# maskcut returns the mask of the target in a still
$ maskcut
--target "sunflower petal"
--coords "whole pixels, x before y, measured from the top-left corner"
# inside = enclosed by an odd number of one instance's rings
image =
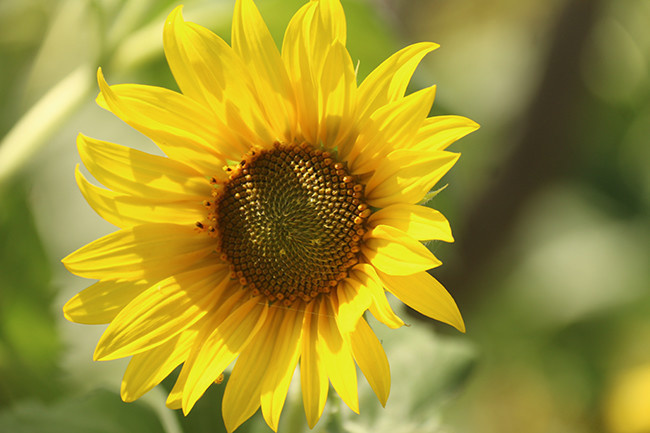
[[[82,161],[91,174],[100,182],[107,187],[115,191],[158,201],[191,200],[202,200],[211,194],[211,187],[208,181],[195,170],[183,164],[165,157],[153,155],[113,143],[98,140],[79,134],[77,140],[78,150]]]
[[[206,84],[207,78],[205,74],[209,73],[206,63],[211,62],[204,50],[193,49],[195,43],[203,44],[201,40],[192,40],[193,34],[188,35],[185,21],[181,18],[183,5],[179,5],[167,17],[163,30],[163,42],[164,52],[171,71],[182,93],[197,101],[202,102],[207,106],[209,105],[207,98],[211,91]],[[217,86],[221,83],[213,83]]]
[[[348,334],[354,330],[358,321],[369,307],[372,301],[372,299],[369,288],[358,280],[349,278],[339,283],[336,295],[336,302],[333,297],[330,297],[336,317],[339,330],[343,335]]]
[[[425,246],[398,229],[388,226],[379,225],[367,233],[361,251],[368,261],[377,269],[391,275],[411,275],[440,265],[441,263]]]
[[[417,311],[427,316],[451,325],[460,331],[465,333],[465,326],[461,315],[455,302],[451,296],[443,286],[436,279],[426,272],[422,272],[406,276],[389,275],[379,270],[378,274],[388,290],[396,296],[403,302]]]
[[[296,116],[295,109],[295,103],[292,86],[288,74],[276,45],[253,0],[237,0],[234,11],[232,31],[232,46],[234,50],[244,62],[246,67],[254,78],[254,85],[269,122],[273,126],[278,138],[288,138],[295,127]]]
[[[160,223],[142,225],[123,229],[98,239],[88,244],[67,256],[62,261],[68,270],[76,275],[88,278],[137,280],[143,278],[155,281],[188,268],[214,250],[214,239],[196,232],[193,227]]]
[[[391,382],[390,371],[388,360],[381,344],[370,327],[364,319],[359,321],[355,330],[351,335],[350,340],[355,360],[364,374],[383,407],[385,406],[389,395]]]
[[[441,240],[447,242],[454,242],[449,223],[439,211],[423,206],[401,203],[391,205],[379,210],[371,215],[368,221],[370,226],[385,225],[397,228],[417,240]]]
[[[303,36],[309,45],[310,49],[310,62],[312,67],[312,71],[316,77],[320,77],[325,65],[327,57],[327,53],[332,45],[339,44],[344,47],[346,42],[346,24],[345,17],[339,0],[313,0],[310,2],[316,5],[314,17],[309,28],[303,28]]]
[[[370,291],[372,301],[368,309],[375,318],[387,326],[392,329],[397,329],[404,325],[403,320],[395,314],[386,297],[383,285],[379,279],[374,267],[369,264],[365,263],[356,265],[350,273],[351,278],[355,279],[365,285]]]
[[[205,218],[205,208],[198,200],[188,201],[161,202],[119,193],[101,188],[91,184],[81,173],[78,165],[74,173],[80,190],[91,207],[104,219],[120,228],[131,227],[137,225],[149,223],[173,223],[190,225]]]
[[[317,74],[311,63],[313,58],[311,54],[310,32],[314,25],[317,3],[311,2],[304,5],[292,18],[285,32],[282,48],[282,59],[286,68],[296,98],[297,118],[301,133],[305,140],[313,143],[317,143],[319,115]]]
[[[277,138],[275,134],[271,134],[269,125],[259,104],[261,99],[255,94],[253,81],[242,60],[230,46],[218,36],[201,26],[183,21],[181,9],[179,5],[169,16],[166,22],[164,32],[165,52],[171,69],[183,93],[211,108],[216,115],[212,122],[220,133],[215,144],[215,148],[228,151],[229,159],[237,159],[254,144],[260,145],[271,142]]]
[[[377,169],[366,185],[366,200],[369,205],[381,208],[397,203],[418,203],[426,194],[455,163],[460,155],[455,153],[436,151],[427,152],[399,149],[388,154],[379,164]]]
[[[182,371],[180,376],[185,376],[182,394],[182,403],[183,411],[186,415],[209,386],[240,353],[257,334],[266,320],[268,309],[266,303],[257,298],[252,298],[243,303],[231,312],[234,303],[239,301],[242,295],[240,291],[233,294],[207,322],[197,340],[202,342],[201,347],[197,347],[191,355]]]
[[[269,314],[254,339],[241,353],[230,376],[224,393],[222,407],[222,414],[227,431],[231,432],[253,415],[260,405],[260,400],[264,378],[267,373],[266,367],[270,362],[274,345],[278,338],[283,316],[282,310],[269,309]]]
[[[417,66],[425,55],[440,46],[434,43],[423,42],[408,46],[394,54],[377,67],[359,86],[359,118],[364,119],[369,117],[379,108],[391,102],[396,101],[402,98]]]
[[[328,390],[328,384],[327,377],[322,360],[320,358],[318,350],[318,328],[319,318],[317,305],[319,301],[315,301],[307,305],[304,318],[302,346],[301,348],[300,369],[303,403],[308,424],[310,428],[314,427],[321,416],[323,412],[327,398]]]
[[[356,368],[349,343],[341,334],[335,319],[332,308],[329,302],[322,302],[320,307],[318,329],[318,345],[319,359],[321,360],[333,386],[341,398],[354,412],[359,413]]]
[[[195,342],[197,329],[188,329],[162,344],[146,352],[134,355],[131,359],[125,372],[121,387],[121,396],[124,402],[133,402],[157,385],[185,360]]]
[[[378,109],[363,126],[349,156],[346,158],[351,161],[350,169],[353,174],[359,174],[371,171],[377,167],[377,163],[393,150],[402,148],[409,147],[429,112],[435,98],[436,86],[418,91]]]
[[[304,312],[289,308],[280,314],[283,318],[276,337],[276,342],[273,346],[273,350],[262,385],[260,402],[263,416],[267,423],[273,430],[277,431],[281,411],[285,402],[290,383],[297,364],[300,352],[301,335]]]
[[[329,49],[321,72],[319,89],[318,110],[320,114],[318,140],[328,148],[335,148],[348,141],[347,137],[352,131],[355,122],[354,113],[356,109],[356,76],[351,58],[346,48],[342,43],[335,41]]]
[[[95,283],[77,294],[66,303],[63,308],[64,315],[66,319],[72,322],[86,324],[103,324],[110,323],[124,307],[151,285],[143,280],[138,281],[106,280]]]
[[[229,268],[224,265],[215,265],[179,274],[157,283],[140,294],[119,313],[101,337],[94,355],[94,360],[109,360],[137,354],[153,348],[167,341],[186,329],[204,316],[217,299],[214,289],[229,274]]]
[[[203,351],[213,351],[215,346],[212,341],[207,341],[212,334],[220,331],[217,330],[218,326],[233,312],[235,307],[241,306],[245,292],[241,290],[239,284],[229,280],[222,282],[216,290],[221,291],[220,299],[218,302],[219,307],[202,321],[196,341],[206,342],[200,345],[194,345],[179,374],[173,388],[170,392],[166,402],[167,407],[174,409],[182,409],[183,394],[185,393],[185,388],[189,374],[192,370],[196,370],[210,376],[210,380],[208,380],[203,391],[208,388],[213,381],[218,377],[221,372],[216,372],[207,367],[218,367],[216,361],[207,365],[199,365],[195,366],[199,354]],[[188,411],[192,408],[189,405]]]
[[[445,150],[449,145],[479,128],[477,123],[465,117],[452,115],[445,116],[436,116],[427,118],[424,124],[420,129],[410,149],[422,151],[435,150]]]
[[[169,393],[165,403],[169,409],[177,410],[182,409],[182,397],[184,384],[187,377],[183,378],[179,375],[172,390]]]
[[[321,27],[318,34],[322,39],[328,43],[336,41],[344,45],[346,44],[347,29],[346,28],[346,20],[343,8],[341,4],[340,0],[310,0],[318,2]]]
[[[99,68],[98,79],[101,92],[97,100],[99,105],[108,109],[125,122],[151,139],[171,158],[182,162],[204,173],[208,173],[216,167],[222,167],[225,154],[217,151],[213,144],[220,133],[214,126],[214,120],[201,105],[190,98],[170,90],[158,87],[130,84],[108,86]]]

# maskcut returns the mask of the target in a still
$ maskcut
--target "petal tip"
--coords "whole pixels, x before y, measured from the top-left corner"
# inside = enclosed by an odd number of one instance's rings
[[[106,83],[101,66],[99,66],[97,70],[97,80],[100,87],[100,89],[103,83],[105,85]]]
[[[67,310],[66,312],[65,305],[62,310],[64,318],[70,322],[75,323],[76,323],[74,319],[69,313]]]
[[[115,348],[110,348],[105,341],[106,332],[104,333],[100,339],[97,345],[93,354],[93,361],[103,361],[114,360],[123,357],[123,355],[117,354]]]
[[[165,402],[165,406],[170,409],[175,410],[181,409],[181,402],[177,397],[173,391],[168,395],[168,396]]]
[[[441,46],[440,45],[434,42],[428,41],[424,41],[426,42],[421,42],[413,44],[412,46],[418,46],[423,48],[426,52],[425,54],[433,51],[439,48]]]
[[[200,396],[196,397],[191,394],[192,393],[187,392],[183,392],[183,394],[181,402],[181,408],[184,416],[190,415],[189,414],[193,408],[193,407]]]
[[[466,333],[466,327],[464,322],[461,316],[458,317],[458,322],[454,324],[452,324],[456,329],[462,333]]]
[[[93,354],[93,361],[100,361],[104,360],[103,358],[102,349],[101,351],[99,344]]]
[[[377,395],[378,400],[382,406],[383,407],[385,408],[389,397],[390,391],[390,386],[388,386],[385,395]]]
[[[175,25],[179,23],[184,23],[184,20],[182,12],[183,8],[183,4],[177,6],[170,12],[165,21],[164,26],[163,35],[166,36],[168,30],[173,30]]]
[[[100,91],[98,95],[95,100],[98,105],[103,108],[108,109],[106,98],[107,95],[110,95],[110,87],[106,81],[100,66],[97,71],[97,78],[98,84]]]
[[[126,382],[123,381],[120,390],[120,396],[123,401],[127,403],[133,402],[133,401],[137,400],[137,398],[134,394],[129,392],[128,385],[127,387]]]

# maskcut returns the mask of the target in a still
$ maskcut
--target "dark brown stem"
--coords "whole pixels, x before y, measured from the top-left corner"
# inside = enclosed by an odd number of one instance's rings
[[[596,0],[569,0],[559,16],[545,70],[537,92],[525,117],[525,128],[511,154],[500,166],[498,175],[495,179],[464,214],[468,216],[463,226],[456,229],[457,248],[461,259],[451,266],[436,271],[436,275],[451,289],[460,305],[467,308],[480,297],[482,277],[502,248],[512,240],[513,229],[526,202],[545,186],[568,174],[577,151],[574,139],[571,135],[580,116],[579,105],[585,93],[580,73],[581,57],[601,2]]]

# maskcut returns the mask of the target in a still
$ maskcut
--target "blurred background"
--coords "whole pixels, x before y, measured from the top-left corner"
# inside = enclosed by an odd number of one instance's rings
[[[407,45],[424,40],[442,44],[418,67],[410,91],[437,83],[437,99],[432,114],[462,114],[482,124],[481,129],[452,146],[464,155],[443,182],[450,185],[432,203],[450,219],[457,243],[429,245],[445,264],[434,272],[454,296],[467,322],[467,335],[403,310],[411,327],[389,332],[374,322],[390,360],[394,387],[384,410],[360,378],[361,415],[356,415],[332,398],[316,432],[357,432],[534,433],[559,432],[649,433],[650,424],[650,0],[343,0],[348,22],[348,46],[362,78],[390,54]],[[74,140],[78,133],[151,151],[149,141],[94,104],[96,68],[101,65],[109,83],[132,82],[177,88],[163,58],[161,33],[165,17],[178,2],[166,0],[0,0],[0,432],[120,433],[125,432],[203,433],[223,431],[219,406],[223,387],[213,386],[187,418],[163,407],[170,379],[136,403],[121,403],[118,393],[125,362],[92,363],[92,351],[104,327],[70,324],[63,319],[61,306],[90,282],[67,274],[59,260],[84,244],[115,229],[90,210],[75,186],[73,171],[79,161]],[[184,15],[228,40],[234,0],[186,0]],[[260,0],[256,1],[278,44],[289,19],[303,2],[298,0]],[[291,388],[279,431],[306,431],[298,388]],[[258,414],[238,431],[270,432]]]

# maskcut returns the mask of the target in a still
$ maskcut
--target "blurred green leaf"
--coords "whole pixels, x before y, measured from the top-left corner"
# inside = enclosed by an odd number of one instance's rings
[[[97,390],[79,397],[67,399],[50,406],[32,402],[21,403],[10,410],[0,413],[0,431],[16,433],[164,433],[164,429],[154,412],[144,404],[136,403],[124,404],[118,395],[106,390]]]
[[[0,352],[0,406],[25,396],[31,396],[39,398],[51,398],[60,393],[57,364],[60,345],[51,309],[54,293],[50,285],[51,274],[47,257],[37,231],[27,199],[27,188],[20,182],[0,188],[0,270]]]
[[[213,384],[196,403],[191,412],[185,417],[181,410],[174,411],[177,417],[180,426],[185,433],[224,433],[226,432],[221,413],[221,403],[227,379],[227,376],[222,385]],[[173,387],[180,370],[180,368],[161,383],[168,393]]]
[[[31,64],[47,31],[49,17],[56,6],[54,2],[43,0],[26,1],[14,0],[3,0],[0,6],[0,55],[2,59],[2,66],[0,70],[0,136],[4,136],[20,116],[22,107],[17,107],[23,100],[24,81]]]
[[[429,324],[419,321],[409,326],[394,330],[388,330],[375,323],[373,328],[381,340],[390,362],[392,382],[391,393],[385,408],[381,407],[374,394],[365,383],[365,379],[360,379],[360,400],[361,412],[359,416],[349,413],[344,422],[345,431],[362,433],[372,431],[397,433],[402,432],[435,432],[440,430],[442,414],[446,404],[464,387],[476,363],[477,355],[475,348],[467,337],[444,337],[434,334]]]
[[[177,417],[178,423],[184,433],[227,433],[222,416],[222,404],[225,387],[228,381],[229,373],[225,372],[222,384],[212,384],[203,395],[196,403],[189,414],[185,416],[181,410],[174,411]],[[255,414],[241,425],[237,430],[238,433],[273,433],[262,417],[260,409]],[[168,391],[172,389],[178,375],[178,370],[163,381],[164,388]],[[286,414],[286,408],[283,417],[284,418]],[[284,431],[281,427],[279,431]]]

